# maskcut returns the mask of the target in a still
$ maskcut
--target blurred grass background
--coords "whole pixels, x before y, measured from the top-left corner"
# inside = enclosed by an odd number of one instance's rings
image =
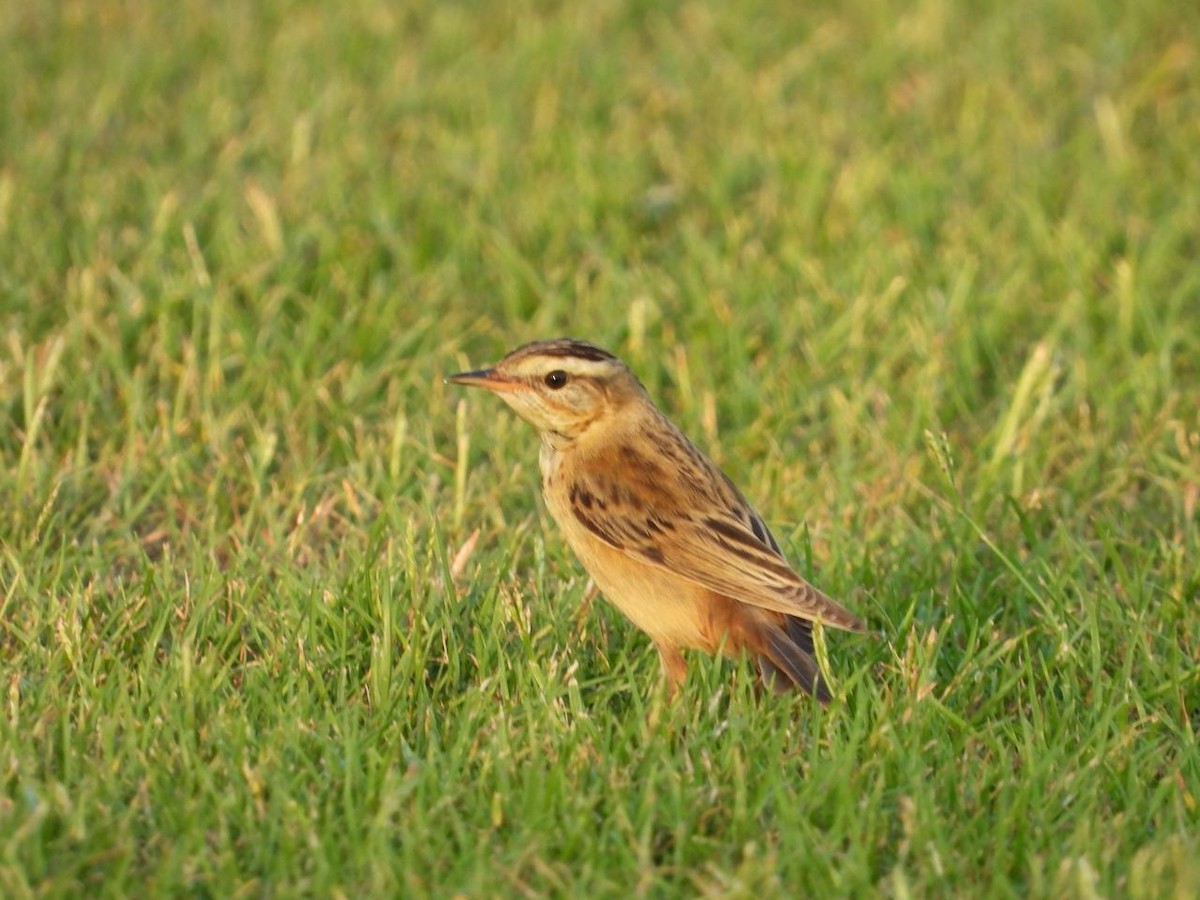
[[[1200,889],[1198,818],[1200,387],[1200,9],[1175,3],[636,3],[29,2],[0,14],[0,775],[0,892],[6,896],[569,895],[1194,896]],[[444,373],[491,362],[523,340],[566,333],[622,354],[666,410],[740,483],[812,580],[863,614],[882,637],[827,636],[841,697],[831,708],[755,697],[750,666],[695,657],[682,701],[664,702],[652,648],[604,604],[584,602],[586,579],[538,505],[535,435],[494,401],[442,386]]]

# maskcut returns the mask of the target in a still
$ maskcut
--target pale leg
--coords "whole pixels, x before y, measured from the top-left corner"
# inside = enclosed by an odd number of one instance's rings
[[[676,696],[686,677],[686,663],[682,654],[678,648],[668,644],[656,642],[656,646],[660,655],[660,659],[664,674],[667,680],[668,693],[672,697]]]

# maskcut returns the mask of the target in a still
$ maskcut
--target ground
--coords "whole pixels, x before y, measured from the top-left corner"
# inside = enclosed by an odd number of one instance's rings
[[[1200,893],[1200,611],[1200,247],[1200,10],[1180,3],[593,3],[29,2],[0,15],[0,832],[0,894],[18,896],[568,895],[1185,897]],[[536,436],[494,399],[442,385],[444,374],[488,363],[524,340],[563,335],[589,339],[625,357],[663,408],[744,488],[798,568],[870,623],[871,635],[819,635],[836,690],[831,706],[756,693],[751,663],[693,657],[682,695],[668,701],[651,644],[597,598],[539,503]]]

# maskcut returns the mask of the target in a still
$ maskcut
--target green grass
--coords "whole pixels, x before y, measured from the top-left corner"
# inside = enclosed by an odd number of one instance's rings
[[[391,895],[1192,897],[1200,891],[1200,264],[1200,14],[1181,3],[514,3],[30,2],[0,15],[0,895],[383,896]],[[536,437],[494,399],[443,386],[441,377],[534,337],[584,336],[625,356],[664,408],[744,486],[803,571],[868,619],[879,636],[824,635],[839,694],[833,706],[755,696],[751,664],[695,657],[680,701],[665,700],[652,647],[603,602],[585,603],[586,579],[537,501]]]

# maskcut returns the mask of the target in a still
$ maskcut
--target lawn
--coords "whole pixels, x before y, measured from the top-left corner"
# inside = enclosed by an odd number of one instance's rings
[[[1200,6],[1165,2],[580,3],[27,0],[0,16],[0,896],[801,896],[1194,897],[1200,882]],[[757,694],[752,663],[694,656],[682,695],[666,697],[654,648],[589,587],[538,498],[537,436],[494,398],[442,384],[444,374],[489,363],[520,342],[565,334],[588,339],[626,358],[658,403],[744,488],[801,572],[870,622],[871,635],[821,634],[837,696],[830,706]]]

